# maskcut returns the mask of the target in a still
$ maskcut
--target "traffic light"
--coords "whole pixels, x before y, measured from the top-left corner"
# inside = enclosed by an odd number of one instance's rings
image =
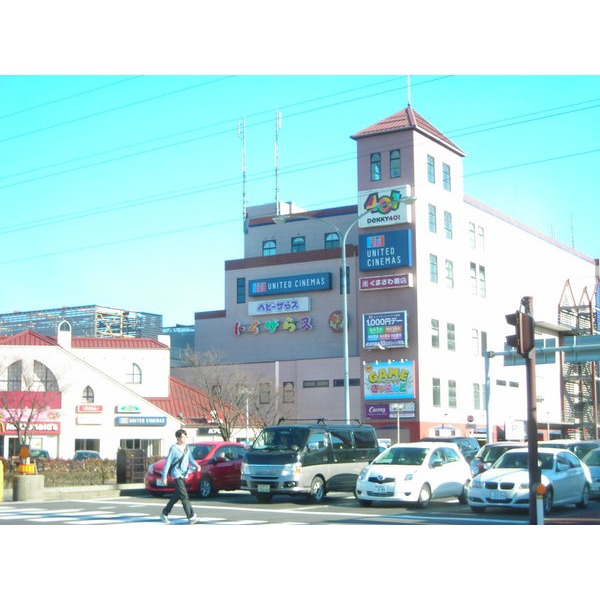
[[[520,311],[516,311],[515,313],[507,314],[506,319],[507,323],[515,327],[515,334],[506,337],[507,344],[516,349],[519,355],[526,357],[533,348],[535,344],[535,323],[533,317],[528,313]]]

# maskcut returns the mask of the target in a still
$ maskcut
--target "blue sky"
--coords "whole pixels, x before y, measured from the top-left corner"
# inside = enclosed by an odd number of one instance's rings
[[[35,1],[0,6],[0,199],[3,209],[0,225],[1,313],[90,304],[97,304],[163,314],[165,325],[192,324],[195,311],[224,309],[223,262],[243,255],[240,120],[246,121],[247,202],[252,207],[275,198],[274,154],[276,110],[283,116],[279,136],[279,198],[312,209],[356,202],[356,147],[350,135],[406,107],[408,76],[412,107],[464,150],[465,193],[591,256],[598,257],[596,201],[600,151],[600,79],[597,61],[595,19],[585,19],[585,1],[574,0],[568,14],[539,9],[538,2],[489,4],[466,0],[409,5],[388,0],[372,5],[307,0],[299,8],[268,0],[253,4],[236,0],[212,5],[173,0],[168,11],[162,3]]]
[[[355,143],[349,135],[407,106],[407,75],[355,76],[263,76],[233,75],[175,76],[4,75],[0,77],[0,197],[4,208],[0,232],[0,264],[4,282],[0,312],[96,304],[163,314],[165,325],[193,322],[193,312],[223,308],[223,262],[243,255],[240,120],[246,123],[247,202],[250,206],[272,201],[275,196],[274,155],[276,110],[282,115],[279,137],[279,198],[311,209],[353,203],[356,199]],[[480,76],[436,74],[410,76],[411,106],[464,150],[465,193],[544,232],[592,257],[600,256],[597,238],[597,178],[600,154],[600,76]]]

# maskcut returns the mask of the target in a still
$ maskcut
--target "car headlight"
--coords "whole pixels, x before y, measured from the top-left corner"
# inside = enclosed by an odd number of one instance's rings
[[[241,474],[244,475],[250,475],[249,463],[244,460],[241,464]]]
[[[470,483],[470,487],[472,488],[479,489],[483,488],[483,484],[481,480],[478,478],[474,478]]]
[[[363,481],[365,481],[367,477],[368,469],[369,468],[363,468],[360,472],[358,478],[358,480]]]
[[[302,463],[298,462],[293,463],[285,464],[281,472],[281,476],[290,476],[299,475],[301,472],[301,464]]]

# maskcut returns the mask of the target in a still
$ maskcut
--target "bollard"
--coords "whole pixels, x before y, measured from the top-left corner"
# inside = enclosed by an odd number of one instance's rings
[[[537,520],[537,525],[544,525],[544,515],[543,498],[546,491],[546,486],[540,482],[536,487],[536,498]]]

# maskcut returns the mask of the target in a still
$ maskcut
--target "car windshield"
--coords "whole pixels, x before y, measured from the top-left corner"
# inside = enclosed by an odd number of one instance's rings
[[[505,446],[491,446],[484,449],[480,456],[477,457],[484,462],[489,462],[493,463],[505,453],[509,448]]]
[[[308,430],[298,430],[291,428],[278,427],[264,429],[258,436],[252,446],[253,450],[297,450],[305,446],[308,433]]]
[[[596,467],[600,466],[600,450],[596,450],[589,452],[585,457],[584,461],[586,465]]]
[[[554,443],[548,442],[543,445],[547,447],[561,448],[568,449],[581,459],[595,446],[593,444],[579,443],[567,443],[567,444],[558,442]]]
[[[493,466],[494,468],[517,469],[528,469],[528,456],[527,452],[506,452]],[[549,470],[553,469],[554,459],[554,455],[549,453],[544,453],[540,452],[538,455],[538,460],[541,470]]]
[[[494,468],[523,469],[526,469],[528,466],[528,456],[526,452],[508,452],[503,454],[494,465]]]
[[[423,463],[428,452],[428,448],[420,447],[390,447],[373,461],[373,464],[388,464],[399,465],[418,466]]]

